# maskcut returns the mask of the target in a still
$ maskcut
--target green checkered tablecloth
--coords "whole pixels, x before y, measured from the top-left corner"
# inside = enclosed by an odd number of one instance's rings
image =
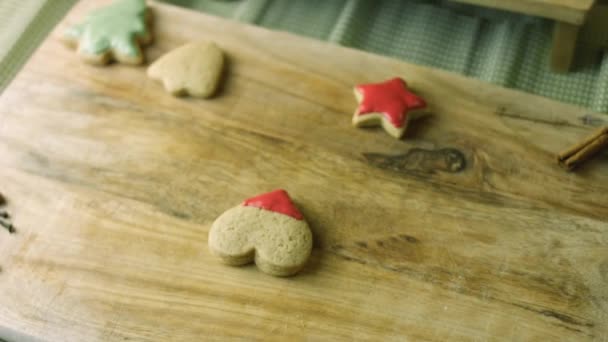
[[[227,1],[207,0],[164,0],[167,2],[224,17],[273,29],[282,30],[405,60],[410,62],[444,69],[490,82],[586,107],[596,111],[608,112],[608,57],[599,55],[577,59],[574,71],[567,74],[557,74],[550,71],[548,62],[551,46],[552,24],[549,20],[453,3],[446,0],[238,0]],[[46,34],[76,0],[0,0],[0,89],[5,86]],[[584,31],[578,47],[584,49],[589,40]]]

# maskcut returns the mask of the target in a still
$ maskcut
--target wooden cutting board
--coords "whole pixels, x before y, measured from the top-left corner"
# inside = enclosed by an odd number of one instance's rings
[[[10,340],[97,341],[142,340],[274,339],[351,340],[606,340],[608,336],[608,157],[606,153],[572,174],[556,166],[555,153],[582,138],[607,119],[604,115],[447,73],[283,33],[274,32],[154,3],[156,44],[148,50],[148,61],[190,40],[217,40],[229,57],[229,65],[221,93],[212,100],[175,99],[145,75],[145,68],[114,65],[104,68],[84,64],[56,39],[65,24],[77,22],[87,11],[108,1],[81,1],[0,98],[0,179],[18,234],[0,233],[0,336]],[[216,217],[248,196],[283,187],[292,194],[312,226],[316,241],[312,257],[302,274],[286,279],[270,277],[249,266],[239,268],[223,266],[206,250],[208,228]],[[355,104],[352,85],[397,76],[403,77],[431,103],[431,116],[414,124],[406,139],[398,142],[379,129],[356,129],[350,126]]]

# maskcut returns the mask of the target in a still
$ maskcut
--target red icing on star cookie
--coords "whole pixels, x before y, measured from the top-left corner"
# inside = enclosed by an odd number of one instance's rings
[[[303,216],[293,203],[288,194],[285,190],[280,189],[250,198],[244,201],[243,206],[250,206],[271,211],[276,212],[290,216],[298,220],[303,220]]]
[[[356,86],[356,90],[360,93],[362,98],[356,114],[360,116],[375,113],[382,113],[389,121],[394,126],[400,128],[404,126],[407,118],[408,111],[426,108],[427,105],[425,101],[410,91],[407,87],[406,82],[399,78],[395,78],[388,81],[380,83],[360,85]]]

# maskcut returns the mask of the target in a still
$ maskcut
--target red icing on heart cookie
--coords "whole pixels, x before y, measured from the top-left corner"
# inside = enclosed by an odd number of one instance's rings
[[[399,78],[395,78],[388,81],[380,83],[360,85],[355,88],[360,93],[362,98],[357,111],[356,115],[362,116],[367,114],[378,113],[382,113],[389,121],[394,126],[399,128],[403,127],[406,121],[408,111],[426,108],[427,105],[425,101],[410,91],[407,87],[406,82]]]
[[[280,189],[250,198],[244,201],[243,206],[250,206],[275,212],[290,216],[298,220],[303,220],[303,216],[294,204],[288,194],[285,190]]]

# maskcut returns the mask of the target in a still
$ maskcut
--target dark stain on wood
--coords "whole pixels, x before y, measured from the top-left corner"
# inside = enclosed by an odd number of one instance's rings
[[[555,324],[558,326],[567,330],[572,331],[577,333],[589,335],[590,334],[587,334],[583,331],[579,329],[571,327],[567,325],[563,324]]]
[[[417,148],[412,148],[407,153],[399,155],[388,155],[377,153],[364,153],[363,155],[368,163],[377,168],[399,172],[406,172],[415,171],[425,173],[443,172],[452,173],[457,173],[463,171],[466,167],[466,158],[462,152],[453,148],[447,148],[432,150]]]
[[[356,245],[362,248],[366,248],[368,247],[366,242],[362,241],[358,241],[357,240]]]
[[[339,250],[343,249],[343,246],[339,244],[338,244],[331,246],[331,249],[334,250]]]
[[[275,136],[258,131],[251,130],[247,129],[235,128],[235,131],[262,139],[273,145],[282,145],[287,143],[289,142],[285,140]]]
[[[545,316],[557,319],[565,323],[573,325],[577,325],[589,327],[593,327],[594,325],[593,323],[589,322],[583,322],[576,319],[571,316],[551,310],[541,310],[539,313],[544,316]]]
[[[175,210],[168,209],[171,214],[171,216],[181,219],[187,220],[191,218],[191,216],[190,214]]]
[[[416,238],[412,236],[405,234],[398,235],[401,239],[410,243],[419,243],[420,241]]]
[[[340,257],[348,261],[354,262],[359,264],[363,264],[364,265],[368,263],[364,260],[348,256],[347,255],[339,254]]]
[[[582,320],[569,315],[552,310],[546,309],[539,309],[533,308],[529,306],[516,303],[512,303],[514,306],[533,312],[540,314],[547,317],[556,319],[563,323],[570,325],[580,326],[590,328],[594,327],[596,325],[592,322]]]

